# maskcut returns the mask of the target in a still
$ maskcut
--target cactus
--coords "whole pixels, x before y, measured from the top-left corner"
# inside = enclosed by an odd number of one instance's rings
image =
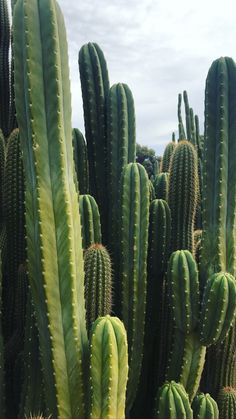
[[[83,259],[78,199],[73,177],[73,161],[70,92],[67,46],[63,17],[56,0],[17,0],[14,12],[14,33],[15,83],[17,118],[21,134],[26,180],[26,224],[29,279],[35,306],[41,352],[46,402],[49,413],[58,418],[84,418],[85,411],[84,366],[87,349],[87,338],[85,321]]]
[[[219,407],[220,419],[233,419],[235,418],[236,404],[236,391],[234,388],[230,387],[223,387],[219,392],[217,399],[218,407]]]
[[[186,141],[181,141],[175,149],[172,159],[169,178],[168,202],[170,207],[172,219],[172,251],[184,249],[193,253],[193,238],[195,217],[198,198],[198,180],[197,157],[196,151],[190,142]]]
[[[156,199],[150,204],[149,219],[148,253],[147,276],[147,298],[145,324],[144,353],[139,387],[135,403],[132,412],[134,418],[143,418],[145,415],[149,417],[153,409],[153,404],[160,381],[160,361],[162,364],[163,347],[161,343],[161,333],[162,319],[164,307],[162,305],[163,296],[162,294],[164,275],[166,271],[170,245],[170,236],[171,218],[169,206],[166,201],[160,199]]]
[[[87,324],[87,329],[89,330],[93,322],[99,317],[110,314],[112,303],[112,277],[110,256],[105,247],[100,244],[92,244],[85,252],[84,258],[85,280],[85,300]]]
[[[83,248],[84,250],[91,246],[92,244],[97,243],[101,243],[102,240],[101,235],[101,229],[99,209],[95,200],[92,196],[88,195],[81,195],[79,198],[79,209],[81,220],[82,242]]]
[[[5,162],[5,142],[3,134],[1,130],[0,128],[0,227],[3,221],[3,213],[4,201],[3,196],[4,180]]]
[[[119,229],[119,208],[121,181],[121,175],[124,168],[128,163],[135,162],[135,154],[136,150],[135,139],[135,112],[132,92],[126,84],[119,83],[114,85],[110,88],[107,100],[107,169],[108,196],[107,194],[109,215],[108,224],[109,233],[107,243],[113,261],[115,277],[118,270],[117,247],[118,247],[117,236]],[[117,277],[114,282],[114,292],[115,298],[118,294],[117,283],[118,279]],[[115,312],[117,311],[115,304]]]
[[[94,43],[88,43],[81,48],[79,54],[79,67],[82,91],[85,126],[85,131],[87,144],[89,167],[89,178],[90,192],[97,202],[101,216],[104,240],[106,237],[107,211],[107,186],[106,182],[107,174],[107,148],[106,125],[106,108],[105,103],[109,90],[109,81],[107,67],[104,55],[102,51],[98,45]]]
[[[207,281],[203,297],[200,324],[200,338],[202,343],[207,346],[224,340],[228,333],[231,326],[233,325],[236,313],[236,286],[234,277],[227,273],[221,272],[212,275]]]
[[[185,334],[187,334],[195,330],[199,317],[199,291],[198,272],[196,264],[190,252],[182,250],[178,250],[171,255],[168,267],[168,271],[167,275],[169,284],[172,312],[176,327]]]
[[[78,187],[80,194],[88,194],[89,192],[89,183],[88,170],[87,147],[83,135],[77,128],[73,128],[72,133],[73,151],[75,166],[76,173],[77,175]]]
[[[180,93],[178,96],[178,105],[177,110],[178,118],[178,122],[179,140],[177,141],[185,140],[187,138],[185,132],[184,126],[182,118],[181,108],[182,104],[182,96]]]
[[[2,328],[2,276],[4,261],[4,257],[5,249],[4,251],[5,241],[4,239],[5,235],[5,231],[1,230],[0,233],[0,408],[2,419],[5,419],[5,415],[6,411],[5,406],[5,383],[4,362],[4,346]]]
[[[162,199],[166,201],[167,201],[168,197],[169,172],[161,172],[155,177],[154,181],[155,195],[157,199]]]
[[[15,304],[15,299],[17,284],[17,276],[19,265],[23,263],[26,259],[25,227],[24,229],[25,220],[24,211],[25,211],[24,202],[24,180],[22,154],[21,152],[19,130],[15,129],[11,134],[8,140],[6,156],[4,190],[4,210],[7,238],[7,256],[4,284],[3,300],[4,304],[4,334],[6,339],[9,339],[14,329],[14,321],[13,316]]]
[[[119,240],[120,238],[119,257],[119,269],[118,276],[121,287],[121,319],[123,320],[127,333],[129,352],[129,378],[127,388],[127,411],[129,411],[133,403],[137,389],[141,368],[144,334],[146,295],[147,255],[148,231],[149,203],[149,181],[144,167],[138,163],[129,163],[125,168],[123,172],[121,185],[121,209],[119,221],[120,225]]]
[[[160,172],[162,172],[166,173],[170,171],[171,160],[176,146],[176,142],[172,141],[168,143],[165,148],[161,163],[161,168]]]
[[[91,394],[89,419],[95,419],[99,418],[103,419],[114,418],[125,419],[125,396],[128,373],[128,353],[126,333],[125,329],[121,321],[115,317],[106,316],[97,319],[93,325],[90,342],[90,382]]]
[[[8,4],[7,0],[1,0],[0,3],[0,49],[1,53],[0,56],[0,107],[1,111],[0,114],[0,127],[5,138],[9,135],[9,121],[10,99],[10,82],[9,78],[10,74],[9,63],[10,34],[10,24],[9,19]]]
[[[170,419],[174,418],[183,419],[193,419],[193,414],[188,398],[188,396],[184,389],[182,385],[173,381],[169,382],[165,382],[159,390],[156,402],[155,415],[155,419]]]
[[[149,196],[150,204],[155,198],[155,190],[153,184],[151,180],[149,180]]]
[[[200,394],[197,394],[193,401],[192,405],[193,415],[193,419],[218,419],[219,417],[219,412],[217,404],[215,400],[208,394],[198,393]]]

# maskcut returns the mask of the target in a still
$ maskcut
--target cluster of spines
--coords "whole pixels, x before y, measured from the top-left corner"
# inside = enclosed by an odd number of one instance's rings
[[[84,258],[85,280],[85,300],[87,324],[87,329],[90,330],[92,323],[99,317],[110,314],[112,305],[112,277],[111,260],[108,252],[104,246],[100,244],[93,244],[85,251]]]

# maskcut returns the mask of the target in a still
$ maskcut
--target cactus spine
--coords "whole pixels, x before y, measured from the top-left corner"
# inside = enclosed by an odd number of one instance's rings
[[[84,256],[85,272],[85,299],[87,323],[88,330],[90,329],[93,322],[99,317],[110,314],[112,303],[112,277],[110,256],[105,247],[100,244],[94,244],[87,249]]]
[[[149,181],[144,167],[138,163],[129,163],[125,168],[122,175],[121,198],[120,228],[119,271],[119,280],[121,284],[121,319],[123,320],[127,333],[129,352],[129,377],[127,389],[127,411],[129,411],[133,403],[136,394],[141,367],[143,346],[145,317],[146,293],[147,259],[148,227],[149,207]]]
[[[79,195],[79,209],[81,220],[82,242],[83,248],[84,250],[91,246],[92,244],[97,243],[101,243],[102,240],[101,235],[101,229],[99,209],[95,200],[92,196],[88,195]]]
[[[91,333],[90,348],[90,383],[91,389],[90,412],[89,419],[100,419],[114,418],[125,419],[125,394],[128,375],[128,353],[126,333],[125,329],[121,321],[115,317],[106,316],[97,319],[93,326]]]
[[[85,323],[83,263],[78,199],[73,178],[73,162],[70,94],[67,46],[63,16],[55,0],[18,0],[15,6],[14,21],[15,84],[17,119],[20,127],[26,178],[26,222],[29,277],[36,313],[42,358],[46,402],[49,413],[58,418],[83,418],[85,413],[85,399],[83,377],[83,368],[87,345],[87,337]]]

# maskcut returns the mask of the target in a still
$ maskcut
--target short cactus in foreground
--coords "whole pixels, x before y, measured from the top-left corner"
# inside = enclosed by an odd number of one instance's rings
[[[219,412],[218,407],[216,401],[208,394],[201,393],[197,394],[193,401],[192,405],[193,415],[193,419],[218,419],[219,417]]]
[[[126,332],[123,324],[117,317],[105,316],[97,319],[93,325],[91,332],[90,345],[90,387],[91,391],[90,400],[90,411],[89,418],[94,419],[103,418],[101,419],[113,418],[125,419],[125,401],[126,387],[128,376],[128,353]]]
[[[220,419],[235,419],[236,403],[236,389],[235,389],[231,387],[223,387],[219,392],[217,399],[220,415]]]
[[[166,382],[159,390],[158,395],[156,400],[155,415],[155,419],[193,419],[193,414],[187,394],[184,388],[181,384],[172,381],[170,382]]]

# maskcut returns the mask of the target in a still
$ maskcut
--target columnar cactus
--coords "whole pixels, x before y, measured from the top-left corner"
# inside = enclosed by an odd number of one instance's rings
[[[101,229],[99,209],[95,200],[92,196],[88,195],[79,195],[79,209],[81,220],[82,241],[83,249],[85,250],[90,246],[95,243],[102,243],[101,233]]]
[[[121,286],[121,305],[120,314],[126,328],[129,348],[129,377],[127,391],[127,411],[131,408],[136,394],[141,367],[144,335],[146,296],[147,254],[148,232],[149,206],[149,179],[143,166],[137,163],[130,163],[125,168],[122,175],[121,194],[121,205],[119,221],[120,225],[119,237],[120,241],[119,252],[119,279]]]
[[[182,385],[173,381],[167,382],[160,388],[157,396],[155,412],[155,419],[170,419],[174,418],[183,419],[193,419],[193,414],[188,398],[188,396]]]
[[[154,185],[155,191],[155,195],[157,199],[162,199],[166,201],[167,201],[168,197],[169,176],[169,173],[167,172],[160,172],[155,178],[153,183]]]
[[[3,134],[0,128],[0,225],[2,225],[3,221],[3,208],[4,204],[3,195],[4,179],[5,161],[5,142]]]
[[[219,417],[219,410],[216,402],[208,393],[206,394],[200,393],[195,396],[195,397],[192,404],[193,415],[193,419],[218,419]]]
[[[0,52],[1,50],[0,59],[0,110],[1,108],[0,117],[0,127],[5,137],[9,136],[9,122],[10,100],[10,82],[9,59],[10,37],[10,24],[9,19],[8,4],[7,0],[1,0],[0,3]]]
[[[165,148],[161,163],[161,170],[159,171],[166,173],[170,171],[170,167],[171,161],[176,145],[175,141],[172,141],[168,143]]]
[[[112,305],[112,276],[110,256],[105,247],[100,244],[92,244],[85,252],[84,258],[85,280],[85,298],[86,314],[88,330],[90,329],[93,322],[99,317],[110,314]]]
[[[107,187],[106,183],[107,171],[107,154],[106,119],[106,108],[105,103],[109,90],[109,82],[107,66],[103,52],[96,43],[88,43],[81,48],[79,54],[79,67],[82,91],[85,126],[85,131],[87,144],[89,167],[89,178],[90,192],[98,204],[102,222],[104,230],[107,223]],[[105,233],[104,238],[107,237]]]
[[[114,270],[116,273],[117,267],[117,249],[119,245],[117,240],[118,228],[119,230],[118,221],[119,208],[121,175],[124,168],[128,163],[135,162],[135,153],[136,149],[135,140],[135,112],[132,92],[126,84],[119,83],[114,85],[110,88],[107,100],[107,166],[108,192],[107,196],[109,213],[108,228],[109,228],[108,243],[109,250],[114,261]],[[115,295],[117,290],[115,286]]]
[[[47,408],[49,413],[58,418],[85,418],[85,395],[83,374],[84,362],[87,350],[87,339],[85,318],[83,258],[78,198],[74,181],[71,117],[71,105],[67,45],[63,17],[56,0],[17,0],[14,12],[14,46],[16,107],[23,151],[26,185],[26,224],[29,279],[36,311]]]
[[[199,192],[198,175],[198,168],[197,155],[195,149],[189,141],[181,141],[175,149],[172,159],[169,178],[168,202],[170,207],[172,219],[172,251],[184,249],[193,253],[193,241],[194,225]]]
[[[97,319],[93,325],[91,333],[90,346],[90,388],[91,390],[89,419],[103,419],[114,418],[125,419],[125,401],[126,387],[128,375],[128,353],[126,331],[121,321],[115,317],[105,316]]]
[[[207,281],[205,288],[203,297],[200,324],[200,338],[203,344],[207,346],[224,340],[228,333],[231,326],[233,325],[236,313],[236,284],[233,276],[224,272],[220,272],[212,275]]]
[[[3,244],[2,240],[0,238],[0,408],[1,414],[3,419],[5,419],[5,415],[6,411],[5,406],[5,383],[4,362],[4,344],[3,340],[2,321],[2,282],[3,262],[3,252],[4,252],[1,245]],[[0,232],[0,235],[2,235],[2,232]]]
[[[236,391],[234,388],[230,387],[225,387],[220,390],[217,398],[218,408],[219,406],[220,419],[233,419],[235,418],[236,404]]]
[[[75,166],[77,177],[79,193],[82,194],[88,194],[89,192],[89,184],[88,169],[87,146],[83,135],[78,128],[73,128],[72,133],[73,151]]]
[[[236,104],[235,100],[236,78],[236,66],[233,60],[227,57],[222,57],[213,62],[207,75],[205,97],[205,128],[203,156],[203,188],[202,192],[203,198],[202,202],[203,208],[202,216],[203,222],[203,230],[200,260],[200,279],[202,288],[211,275],[221,271],[231,273],[235,278],[236,270],[236,232],[235,228],[236,218],[236,172],[235,168],[236,150],[235,136],[236,132]],[[231,329],[228,336],[222,344],[218,344],[209,351],[206,364],[206,372],[204,380],[204,391],[209,392],[215,397],[220,387],[229,386],[234,386],[236,366],[235,362],[236,334],[235,325]]]

